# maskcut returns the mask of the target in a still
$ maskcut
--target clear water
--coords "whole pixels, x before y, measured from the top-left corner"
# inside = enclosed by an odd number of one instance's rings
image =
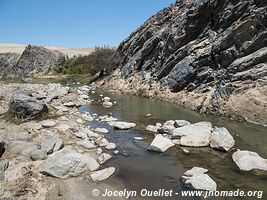
[[[235,148],[254,151],[263,157],[267,159],[267,128],[247,123],[241,123],[224,118],[200,114],[196,112],[184,109],[178,106],[164,101],[145,99],[134,96],[126,95],[103,94],[111,97],[112,101],[117,101],[117,105],[107,109],[96,101],[101,98],[98,93],[91,97],[96,100],[92,104],[82,107],[80,111],[87,111],[101,115],[107,114],[111,112],[116,117],[123,121],[136,123],[137,127],[127,131],[118,131],[114,130],[104,123],[100,123],[95,121],[90,124],[93,127],[104,127],[110,130],[106,137],[110,141],[114,142],[121,153],[117,156],[113,155],[113,159],[105,164],[108,166],[113,166],[117,169],[116,174],[112,177],[121,180],[128,190],[139,190],[145,188],[150,190],[167,189],[171,189],[178,191],[186,189],[179,180],[185,171],[195,166],[207,168],[209,171],[208,173],[217,184],[219,190],[234,190],[239,188],[241,190],[263,190],[267,200],[267,173],[263,172],[241,172],[234,163],[231,158],[233,152],[223,153],[207,147],[203,148],[187,148],[191,153],[185,154],[179,146],[175,146],[164,153],[159,153],[151,152],[146,150],[153,139],[153,135],[149,132],[145,131],[145,127],[150,124],[153,125],[157,122],[163,123],[167,120],[176,119],[183,119],[191,122],[210,121],[215,126],[222,127],[226,127],[236,140]],[[142,137],[145,139],[139,142],[132,139],[137,136]],[[158,199],[178,199],[178,197],[170,198],[155,198]],[[145,115],[149,113],[153,114],[149,118]],[[141,197],[131,198],[132,199],[141,199]],[[236,197],[233,199],[245,199]],[[229,198],[219,198],[223,200]],[[246,199],[252,199],[251,197]]]

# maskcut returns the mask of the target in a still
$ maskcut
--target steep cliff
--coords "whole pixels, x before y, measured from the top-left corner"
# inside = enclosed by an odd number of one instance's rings
[[[243,119],[267,125],[267,114],[263,111],[267,106],[267,27],[267,0],[261,0],[177,0],[174,4],[154,15],[119,45],[117,52],[122,59],[118,67],[101,85],[106,88],[124,92],[137,93],[150,97],[154,96],[181,104],[201,112],[224,115],[239,119]]]

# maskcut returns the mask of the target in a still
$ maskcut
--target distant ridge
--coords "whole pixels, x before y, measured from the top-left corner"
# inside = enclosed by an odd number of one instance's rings
[[[66,55],[70,57],[72,57],[75,55],[87,55],[91,53],[94,49],[95,48],[78,48],[68,47],[50,46],[42,46],[50,50],[56,50],[61,52]],[[0,53],[13,53],[22,54],[22,53],[27,46],[29,44],[8,44],[0,43]]]

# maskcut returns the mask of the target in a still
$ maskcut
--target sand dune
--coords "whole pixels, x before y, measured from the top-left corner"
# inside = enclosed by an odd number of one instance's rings
[[[66,47],[48,46],[43,46],[46,48],[52,50],[56,50],[60,51],[65,54],[71,57],[75,55],[87,55],[91,53],[94,49],[95,48],[78,48]],[[0,53],[5,53],[9,52],[22,54],[22,53],[27,45],[25,44],[0,44]]]

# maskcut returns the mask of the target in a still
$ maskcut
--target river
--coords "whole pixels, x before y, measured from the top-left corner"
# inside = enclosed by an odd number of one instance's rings
[[[94,121],[89,124],[92,127],[102,127],[107,128],[109,132],[106,137],[110,142],[114,142],[121,154],[117,155],[113,155],[113,159],[107,162],[105,166],[114,166],[117,170],[115,174],[112,178],[120,180],[128,190],[132,190],[139,191],[144,188],[151,190],[165,189],[168,190],[172,189],[177,192],[187,189],[180,183],[180,178],[186,170],[190,169],[195,166],[203,167],[209,170],[208,174],[217,184],[218,190],[262,190],[267,195],[267,177],[266,173],[260,172],[244,172],[240,171],[231,158],[233,151],[226,153],[215,150],[209,147],[201,148],[185,148],[191,153],[184,153],[180,146],[176,146],[163,153],[157,153],[146,150],[153,139],[153,134],[144,129],[149,124],[154,125],[158,122],[163,123],[168,120],[184,119],[192,123],[202,121],[208,121],[212,122],[213,126],[222,127],[226,127],[233,136],[236,142],[235,148],[257,152],[261,156],[267,158],[267,128],[245,122],[244,123],[233,121],[227,118],[206,115],[182,108],[174,104],[158,100],[150,99],[146,99],[129,95],[119,95],[100,93],[110,97],[118,103],[110,108],[105,108],[97,101],[102,98],[96,93],[90,97],[95,100],[90,104],[80,108],[81,111],[87,111],[101,115],[105,115],[111,113],[120,120],[128,122],[133,122],[137,124],[136,128],[125,131],[114,130],[105,123]],[[134,197],[130,199],[156,199],[145,197]],[[133,139],[136,136],[145,138],[141,141],[137,141]],[[155,198],[158,199],[181,199],[176,197],[167,198]],[[153,114],[149,117],[145,117],[149,113]],[[245,199],[236,197],[234,199]],[[228,198],[219,198],[223,200]]]

